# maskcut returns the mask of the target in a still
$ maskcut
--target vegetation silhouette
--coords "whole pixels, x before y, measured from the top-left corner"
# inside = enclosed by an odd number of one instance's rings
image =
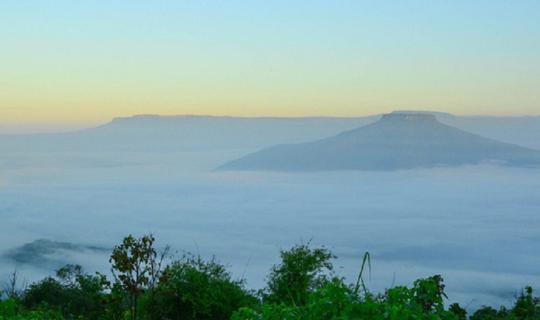
[[[329,319],[337,320],[344,319],[405,320],[421,319],[432,320],[525,320],[540,319],[540,298],[534,296],[532,287],[526,287],[516,300],[512,307],[495,309],[486,305],[468,316],[466,310],[456,303],[446,306],[447,297],[442,276],[438,275],[416,280],[411,287],[397,286],[378,294],[370,292],[364,280],[364,273],[371,270],[371,257],[368,252],[363,256],[359,274],[356,283],[348,284],[334,273],[333,261],[336,257],[325,247],[313,247],[308,241],[281,252],[281,262],[271,268],[265,288],[258,291],[248,290],[243,280],[235,280],[225,266],[213,259],[208,260],[189,254],[165,264],[169,259],[168,248],[160,252],[154,247],[155,239],[151,234],[136,238],[130,235],[114,248],[110,260],[113,280],[102,274],[87,274],[79,265],[67,265],[59,269],[54,277],[49,277],[19,289],[17,273],[12,273],[0,295],[0,320],[39,320],[48,319],[117,320],[192,319],[213,320],[230,319],[234,320]]]

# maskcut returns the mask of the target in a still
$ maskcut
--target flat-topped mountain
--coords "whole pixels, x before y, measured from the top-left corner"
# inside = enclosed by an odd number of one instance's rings
[[[253,150],[281,143],[302,142],[318,139],[373,122],[377,116],[356,118],[318,117],[293,118],[204,116],[172,116],[140,115],[131,117],[117,118],[106,124],[93,128],[73,132],[48,134],[0,135],[0,148],[4,151],[26,152],[47,151],[82,151],[86,152],[103,151],[138,151],[145,152],[194,150],[247,148]]]
[[[540,166],[540,151],[490,139],[455,128],[439,122],[434,114],[403,112],[394,112],[383,116],[377,122],[348,131],[329,138],[306,143],[279,145],[264,149],[228,163],[218,169],[227,170],[311,171],[340,170],[389,170],[441,166],[456,166],[489,162],[518,166]]]
[[[248,152],[283,143],[301,143],[320,139],[375,122],[381,115],[348,118],[324,117],[301,117],[297,118],[267,117],[194,116],[190,115],[174,116],[140,115],[131,117],[117,118],[106,124],[93,128],[72,132],[40,134],[0,134],[0,148],[4,153],[9,152],[23,153],[30,152],[130,152],[161,152],[194,150],[243,149]],[[540,149],[540,116],[513,117],[475,116],[457,116],[444,113],[422,112],[435,115],[440,122],[486,137],[535,149]],[[414,114],[419,112],[411,111],[402,113]]]

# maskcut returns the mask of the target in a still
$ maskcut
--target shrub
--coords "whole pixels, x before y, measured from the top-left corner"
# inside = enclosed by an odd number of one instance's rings
[[[48,277],[31,285],[21,293],[17,292],[14,280],[0,301],[0,320],[59,320],[63,319],[94,320],[158,319],[245,320],[343,320],[347,319],[392,320],[467,320],[467,312],[456,303],[445,309],[445,286],[441,275],[416,280],[411,287],[399,286],[388,289],[382,294],[372,294],[364,284],[363,273],[365,266],[370,266],[370,254],[364,255],[359,276],[355,284],[348,285],[343,279],[334,276],[332,261],[335,257],[326,248],[313,248],[308,244],[297,245],[288,250],[281,251],[281,262],[273,267],[267,281],[267,287],[257,295],[245,289],[244,281],[234,279],[224,266],[213,259],[206,261],[200,257],[188,255],[170,264],[161,273],[161,264],[164,254],[160,258],[153,247],[153,237],[147,236],[139,239],[127,237],[120,246],[115,247],[111,260],[117,281],[112,284],[101,274],[87,275],[79,265],[68,265],[58,270],[55,277]],[[472,314],[470,320],[540,320],[540,298],[534,296],[532,288],[526,287],[516,299],[514,306],[510,309],[483,307]]]
[[[37,283],[31,285],[24,293],[22,301],[25,307],[29,309],[37,309],[52,310],[62,314],[66,317],[72,317],[83,316],[87,319],[101,319],[105,313],[105,288],[107,284],[106,278],[101,275],[91,275],[83,274],[80,266],[68,265],[57,271],[57,279],[49,277]]]
[[[267,288],[264,294],[264,302],[298,306],[306,305],[309,294],[315,290],[325,285],[330,279],[330,274],[333,269],[331,260],[335,257],[326,248],[310,248],[309,243],[298,245],[287,251],[281,251],[281,263],[272,268],[267,284]]]
[[[154,305],[152,319],[230,319],[231,315],[241,307],[254,305],[257,301],[249,292],[245,290],[243,281],[234,281],[224,266],[218,263],[213,259],[207,262],[200,257],[186,256],[182,260],[174,262],[165,269],[155,291],[152,304]]]

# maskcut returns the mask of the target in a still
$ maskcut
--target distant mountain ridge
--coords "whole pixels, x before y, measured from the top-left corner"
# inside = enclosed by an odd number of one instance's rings
[[[278,143],[309,141],[372,122],[377,117],[353,118],[327,118],[321,117],[299,118],[253,118],[210,116],[170,116],[143,115],[130,117],[117,118],[106,124],[93,128],[67,133],[49,134],[0,135],[0,148],[6,151],[25,152],[48,151],[114,151],[161,152],[209,149],[236,149],[241,148],[256,149]]]
[[[381,116],[380,120],[374,123],[341,133],[332,137],[305,143],[279,145],[264,149],[223,165],[219,169],[226,170],[310,171],[355,170],[389,170],[441,166],[457,166],[471,164],[477,164],[488,161],[517,166],[538,166],[540,162],[540,151],[490,139],[449,126],[438,121],[435,115],[427,113],[395,112]]]
[[[327,137],[377,121],[381,115],[361,117],[245,117],[188,115],[178,116],[138,115],[137,116],[117,118],[106,124],[93,128],[65,133],[30,134],[18,135],[0,135],[0,149],[5,152],[50,152],[54,151],[109,152],[162,152],[190,150],[228,149],[244,149],[253,151],[276,144],[305,142]],[[531,148],[540,149],[540,117],[531,116],[523,117],[459,116],[444,113],[422,112],[435,115],[440,122],[486,137]]]

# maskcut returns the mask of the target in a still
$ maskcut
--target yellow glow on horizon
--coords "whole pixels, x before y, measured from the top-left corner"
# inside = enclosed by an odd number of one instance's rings
[[[436,108],[426,104],[414,103],[401,106],[390,102],[380,105],[359,104],[355,106],[349,104],[341,108],[325,107],[324,103],[310,103],[311,108],[292,103],[277,103],[278,108],[269,103],[260,103],[255,107],[249,108],[245,107],[246,102],[230,103],[223,103],[219,106],[208,104],[185,104],[179,103],[180,107],[164,103],[157,103],[137,106],[136,103],[120,104],[120,102],[108,104],[100,103],[89,103],[88,107],[84,107],[84,104],[73,105],[68,102],[51,107],[25,108],[19,103],[13,107],[0,109],[0,122],[15,122],[28,123],[55,122],[96,123],[105,122],[117,117],[126,117],[136,115],[147,114],[167,116],[182,115],[203,115],[253,117],[291,117],[324,116],[347,117],[365,116],[391,112],[397,110],[413,110],[447,112],[458,115],[482,115],[505,116],[538,115],[533,108],[529,113],[523,112],[515,113],[510,110],[486,108]]]
[[[484,4],[475,1],[422,3],[413,1],[396,3],[355,1],[343,2],[236,2],[225,4],[175,1],[130,3],[123,1],[104,4],[99,2],[71,1],[54,4],[45,2],[31,5],[19,1],[0,3],[0,36],[2,40],[0,82],[0,123],[61,122],[97,123],[108,121],[115,117],[142,114],[180,115],[189,114],[244,116],[362,116],[400,110],[429,110],[465,115],[540,115],[540,107],[539,20],[538,2]],[[494,23],[493,18],[503,13],[506,18]]]
[[[129,65],[110,66],[95,68],[90,64],[82,67],[75,66],[48,74],[46,70],[26,70],[27,77],[6,81],[0,93],[0,122],[82,122],[95,123],[108,121],[115,117],[143,114],[177,115],[181,114],[247,116],[361,116],[384,113],[396,110],[427,110],[466,115],[482,114],[491,115],[509,115],[540,114],[540,94],[509,77],[493,75],[499,79],[496,83],[481,82],[469,72],[448,77],[450,70],[430,70],[410,75],[407,71],[387,77],[390,72],[379,69],[366,69],[363,74],[341,71],[334,75],[330,69],[314,70],[298,67],[295,72],[275,75],[256,69],[234,74],[231,69],[207,71],[206,76],[200,76],[204,70],[182,70],[178,67],[166,69],[152,65],[136,69]]]
[[[524,79],[525,75],[494,70],[491,75],[483,70],[452,70],[452,66],[434,64],[432,68],[426,67],[422,70],[399,69],[382,61],[376,66],[361,65],[352,70],[322,66],[315,70],[312,65],[276,66],[276,71],[268,72],[263,65],[252,68],[217,64],[206,68],[199,67],[184,68],[182,64],[174,66],[165,62],[137,66],[109,61],[83,61],[76,59],[68,64],[57,62],[56,69],[43,62],[25,69],[13,67],[0,76],[0,80],[4,85],[0,91],[0,122],[74,122],[95,123],[106,122],[115,117],[142,114],[177,115],[186,114],[205,115],[298,117],[303,116],[363,116],[407,109],[437,111],[465,115],[519,115],[540,113],[540,93],[531,89],[535,82],[532,78],[523,83],[515,80]],[[486,81],[487,76],[497,80]]]
[[[79,95],[75,91],[70,94],[58,95],[53,94],[33,95],[19,95],[15,97],[2,97],[2,103],[5,107],[0,108],[0,122],[76,122],[97,123],[111,120],[113,118],[140,114],[179,115],[187,114],[194,115],[239,116],[267,116],[290,117],[315,116],[336,116],[349,117],[370,115],[390,112],[396,110],[420,110],[445,112],[462,115],[512,115],[539,114],[535,106],[523,106],[516,112],[505,106],[513,105],[516,101],[495,101],[491,104],[483,99],[470,97],[464,106],[459,96],[454,97],[432,96],[425,95],[419,98],[403,93],[397,98],[382,93],[351,93],[347,96],[344,92],[313,92],[302,95],[290,95],[286,97],[274,96],[270,93],[256,93],[246,94],[230,92],[216,93],[212,96],[195,95],[173,96],[165,94],[152,95],[144,92],[137,92],[133,94],[109,95]]]

